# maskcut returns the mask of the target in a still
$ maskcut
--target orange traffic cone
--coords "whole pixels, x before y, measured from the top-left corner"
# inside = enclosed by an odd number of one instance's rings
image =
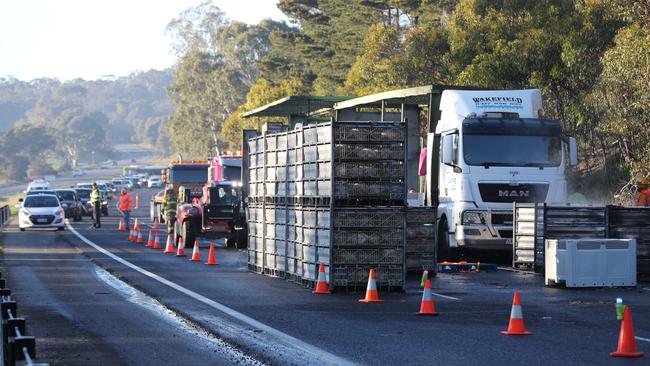
[[[325,268],[324,263],[321,262],[319,268],[319,273],[317,282],[315,290],[311,293],[318,294],[330,294],[328,281],[327,283],[326,279]]]
[[[154,243],[153,242],[153,231],[151,230],[150,229],[146,247],[148,247],[152,248]]]
[[[198,240],[195,240],[192,255],[190,261],[201,261],[201,259],[199,251],[199,245]]]
[[[128,240],[130,241],[134,241],[134,231],[132,228],[129,232]]]
[[[139,225],[138,218],[135,218],[133,229],[137,231],[141,230],[140,229]]]
[[[184,251],[184,244],[183,237],[180,237],[177,249],[176,254],[177,257],[186,256],[185,252]]]
[[[118,227],[118,231],[126,231],[125,224],[123,219],[120,219]]]
[[[208,261],[204,264],[209,265],[218,265],[218,263],[216,257],[213,243],[211,243],[209,252]]]
[[[616,357],[642,357],[645,352],[638,352],[637,349],[631,313],[631,310],[626,306],[624,310],[623,319],[620,329],[618,345],[616,352],[611,352],[609,356]]]
[[[425,283],[423,294],[421,302],[420,310],[418,314],[421,315],[427,315],[436,316],[439,314],[435,312],[435,308],[431,292],[431,284],[428,278]]]
[[[140,194],[136,193],[135,200],[135,207],[136,209],[139,208],[139,195]]]
[[[159,235],[156,231],[155,238],[153,246],[154,249],[161,249],[161,245]]]
[[[142,233],[139,229],[138,232],[136,243],[139,244],[143,244],[144,242],[144,240],[142,236]]]
[[[366,294],[365,298],[357,301],[360,302],[369,303],[374,302],[382,302],[384,301],[379,299],[378,294],[376,283],[375,274],[375,270],[371,268],[369,273],[369,277]]]
[[[173,241],[172,234],[168,234],[166,245],[165,249],[163,253],[166,254],[173,254],[175,251]]]
[[[526,331],[524,323],[523,314],[521,305],[519,292],[515,291],[512,305],[510,319],[509,323],[508,330],[500,332],[505,335],[530,335],[533,333]]]
[[[156,217],[155,216],[153,223],[153,229],[160,229],[158,222],[158,218]]]

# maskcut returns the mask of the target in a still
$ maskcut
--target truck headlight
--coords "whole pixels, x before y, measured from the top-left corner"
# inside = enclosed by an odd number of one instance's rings
[[[485,213],[480,211],[464,211],[462,215],[462,217],[461,221],[463,225],[470,224],[485,224],[486,222],[485,217]]]

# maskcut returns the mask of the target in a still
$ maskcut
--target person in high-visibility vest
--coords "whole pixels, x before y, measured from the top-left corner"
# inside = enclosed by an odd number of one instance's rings
[[[173,189],[168,187],[165,193],[165,200],[162,206],[166,221],[168,234],[172,234],[176,220],[177,202],[177,198]]]
[[[637,180],[636,184],[638,192],[636,201],[634,206],[645,207],[650,207],[650,189],[648,189],[650,182],[646,177],[641,179]]]
[[[94,222],[91,228],[101,228],[101,224],[100,219],[101,215],[102,197],[101,191],[99,191],[98,187],[96,182],[93,182],[91,191],[90,196],[90,201],[94,211]]]

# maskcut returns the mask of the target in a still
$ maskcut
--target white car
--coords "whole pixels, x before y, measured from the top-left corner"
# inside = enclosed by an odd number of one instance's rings
[[[162,177],[158,175],[154,176],[151,176],[149,177],[147,185],[148,185],[148,188],[161,188],[162,186]]]
[[[48,182],[44,180],[35,180],[30,183],[29,183],[25,192],[36,190],[49,190],[50,188],[49,182]]]
[[[80,182],[78,183],[77,183],[75,188],[83,188],[92,189],[92,183],[88,182]]]
[[[56,195],[46,194],[37,194],[26,196],[21,202],[19,212],[19,227],[21,232],[28,228],[56,228],[59,230],[64,230],[65,213]]]

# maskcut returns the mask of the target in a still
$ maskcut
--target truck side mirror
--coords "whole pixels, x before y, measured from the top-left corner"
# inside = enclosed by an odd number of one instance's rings
[[[576,166],[578,163],[578,153],[577,142],[575,138],[573,137],[569,137],[569,162],[570,166]]]
[[[453,165],[453,134],[443,135],[442,152],[442,163],[448,165]]]

